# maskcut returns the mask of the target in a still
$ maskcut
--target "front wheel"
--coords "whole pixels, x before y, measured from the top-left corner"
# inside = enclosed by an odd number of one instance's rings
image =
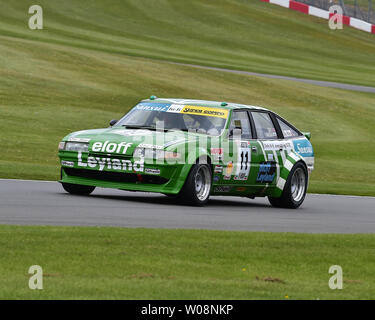
[[[212,175],[211,170],[209,165],[205,164],[195,164],[192,168],[178,197],[184,202],[190,205],[201,206],[205,205],[208,201],[210,193],[211,186],[212,180]]]
[[[88,186],[76,184],[62,183],[64,190],[71,194],[80,195],[88,195],[92,193],[95,189],[95,186]]]
[[[307,187],[308,177],[306,168],[301,162],[297,162],[292,169],[285,184],[283,192],[281,197],[279,198],[268,197],[269,200],[272,206],[277,207],[297,209],[303,202],[305,198]]]

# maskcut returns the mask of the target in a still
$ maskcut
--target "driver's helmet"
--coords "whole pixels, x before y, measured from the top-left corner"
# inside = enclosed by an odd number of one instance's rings
[[[181,122],[182,118],[174,113],[163,112],[163,116],[161,117],[161,121],[164,121],[164,128],[167,129],[178,129],[182,127],[181,124]]]

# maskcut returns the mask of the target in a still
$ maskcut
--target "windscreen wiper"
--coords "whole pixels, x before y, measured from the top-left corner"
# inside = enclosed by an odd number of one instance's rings
[[[164,132],[168,131],[168,129],[164,129],[158,128],[152,126],[148,126],[132,125],[122,125],[123,127],[133,129],[141,129],[157,131],[158,130],[163,130]]]
[[[156,128],[151,126],[147,126],[135,125],[121,125],[126,128],[137,129],[146,129],[155,130]]]

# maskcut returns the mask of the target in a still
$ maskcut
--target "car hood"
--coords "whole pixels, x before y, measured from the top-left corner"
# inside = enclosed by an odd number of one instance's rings
[[[103,153],[132,154],[136,147],[141,147],[163,149],[197,139],[198,134],[190,133],[179,131],[170,131],[165,133],[158,131],[142,129],[129,129],[118,127],[111,127],[111,128],[88,130],[75,132],[65,137],[63,141],[88,142],[89,144],[89,151]]]

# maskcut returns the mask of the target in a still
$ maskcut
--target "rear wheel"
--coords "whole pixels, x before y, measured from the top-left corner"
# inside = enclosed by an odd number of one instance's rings
[[[300,162],[297,162],[292,169],[285,184],[283,192],[281,197],[279,198],[268,197],[271,204],[276,207],[291,208],[295,209],[299,207],[304,201],[307,189],[307,183],[308,179],[306,167]]]
[[[208,201],[210,193],[211,186],[212,180],[212,175],[210,166],[206,164],[195,164],[192,168],[179,195],[179,199],[186,203],[190,205],[201,206],[205,205]]]
[[[76,184],[62,183],[64,190],[71,194],[80,195],[88,195],[92,193],[95,189],[95,186],[88,186]]]

